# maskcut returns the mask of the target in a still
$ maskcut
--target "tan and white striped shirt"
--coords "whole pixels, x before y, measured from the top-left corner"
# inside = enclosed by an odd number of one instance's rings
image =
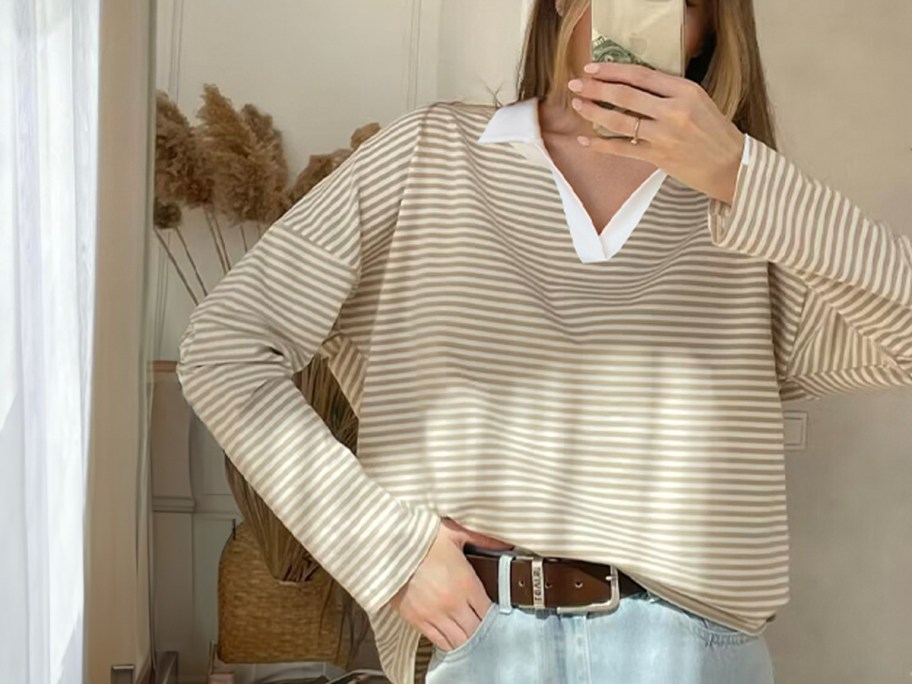
[[[495,107],[439,102],[403,114],[373,137],[275,223],[195,310],[181,342],[178,372],[187,399],[240,471],[313,556],[369,612],[383,668],[395,684],[414,682],[420,634],[386,604],[417,568],[436,535],[441,516],[540,554],[612,563],[667,600],[737,629],[756,634],[788,599],[788,538],[781,401],[912,383],[912,241],[860,212],[848,199],[805,174],[784,156],[748,135],[750,162],[741,168],[731,208],[667,176],[629,237],[610,259],[586,264],[573,246],[561,197],[549,167],[532,162],[509,143],[480,144]],[[336,440],[290,379],[317,353],[324,354],[359,418],[358,458]],[[431,642],[420,640],[425,664]]]

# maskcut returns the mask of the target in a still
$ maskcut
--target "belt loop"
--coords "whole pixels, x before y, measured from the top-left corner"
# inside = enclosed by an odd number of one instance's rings
[[[511,592],[511,564],[514,556],[508,553],[504,553],[499,556],[498,565],[498,597],[499,609],[501,613],[509,613],[513,610]]]

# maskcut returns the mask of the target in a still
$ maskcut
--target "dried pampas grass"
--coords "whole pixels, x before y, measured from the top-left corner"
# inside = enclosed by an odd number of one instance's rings
[[[153,213],[153,222],[154,226],[164,230],[174,228],[180,225],[182,217],[182,211],[179,205],[175,203],[163,203],[160,199],[156,198],[154,202]]]
[[[261,112],[253,104],[247,104],[242,107],[241,112],[242,117],[261,145],[267,149],[273,163],[275,190],[280,195],[284,195],[289,181],[289,170],[282,144],[281,133],[274,127],[272,116]]]
[[[352,150],[356,150],[361,144],[381,130],[378,122],[372,122],[357,129],[353,134],[350,141]]]
[[[285,210],[283,170],[276,160],[274,151],[275,142],[269,138],[261,141],[241,113],[235,110],[228,99],[213,85],[207,83],[204,87],[204,103],[197,113],[202,122],[199,128],[200,144],[211,166],[214,185],[212,204],[215,211],[236,222],[249,221],[273,223]]]
[[[158,91],[156,101],[156,131],[154,187],[156,200],[164,204],[183,204],[193,207],[211,202],[212,194],[212,178],[207,172],[206,163],[193,129],[186,118],[166,93]]]
[[[197,113],[199,123],[193,126],[165,92],[157,93],[154,231],[172,231],[178,236],[183,257],[180,261],[167,246],[168,242],[160,232],[158,237],[192,299],[197,302],[209,292],[185,238],[182,208],[200,208],[208,237],[223,276],[235,262],[229,250],[226,231],[237,230],[245,254],[265,230],[334,170],[365,141],[381,129],[375,121],[360,127],[351,136],[350,147],[311,156],[306,167],[289,186],[290,172],[280,131],[276,128],[272,117],[252,104],[246,104],[238,110],[216,85],[206,83],[203,90],[203,103]],[[187,285],[192,279],[199,285],[198,293]]]
[[[324,178],[331,174],[341,163],[345,159],[336,153],[311,155],[308,164],[298,176],[289,192],[290,200],[292,204],[296,203],[311,190]]]

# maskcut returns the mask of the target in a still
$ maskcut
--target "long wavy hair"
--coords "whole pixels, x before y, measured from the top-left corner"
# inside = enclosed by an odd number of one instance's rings
[[[744,132],[776,149],[775,126],[757,39],[753,0],[706,0],[710,5],[710,27],[701,52],[690,61],[685,77],[701,84],[722,112]],[[533,97],[544,99],[551,94],[560,104],[567,105],[567,89],[562,87],[551,93],[553,83],[565,83],[571,78],[570,45],[574,28],[590,5],[590,0],[568,0],[564,17],[557,14],[554,0],[534,0],[517,75],[517,101]]]

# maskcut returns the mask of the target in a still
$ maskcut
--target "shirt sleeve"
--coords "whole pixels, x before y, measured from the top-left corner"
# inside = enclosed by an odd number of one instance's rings
[[[369,613],[384,605],[412,576],[436,537],[441,518],[433,511],[398,500],[366,474],[353,453],[336,439],[293,382],[292,375],[307,365],[327,338],[344,303],[358,287],[363,252],[370,251],[378,234],[394,230],[405,179],[420,131],[421,109],[403,115],[362,144],[356,151],[273,224],[192,313],[180,341],[177,374],[187,401],[242,475],[310,554]]]
[[[768,261],[773,341],[782,399],[810,399],[862,390],[912,385],[912,241],[879,221],[867,217],[843,195],[810,177],[777,151],[751,136],[745,136],[744,162],[740,165],[732,205],[710,198],[707,218],[712,241],[717,245]]]

